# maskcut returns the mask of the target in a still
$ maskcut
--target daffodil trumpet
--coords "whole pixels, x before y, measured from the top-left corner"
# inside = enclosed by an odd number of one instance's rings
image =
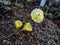
[[[16,20],[15,22],[15,26],[17,30],[18,29],[22,26],[22,22],[20,20]]]
[[[23,28],[22,30],[25,31],[30,31],[28,32],[32,31],[32,25],[30,23],[26,23]]]

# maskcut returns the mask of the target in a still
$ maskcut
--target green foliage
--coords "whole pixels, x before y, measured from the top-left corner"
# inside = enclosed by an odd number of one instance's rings
[[[7,6],[11,5],[11,2],[7,1],[6,2],[5,0],[3,4]]]
[[[31,0],[26,0],[26,2],[31,2]]]
[[[16,2],[15,5],[16,6],[22,8],[25,6],[21,3],[20,4]]]
[[[15,6],[22,8],[25,6],[20,2],[21,3],[16,2],[18,1],[16,0]]]

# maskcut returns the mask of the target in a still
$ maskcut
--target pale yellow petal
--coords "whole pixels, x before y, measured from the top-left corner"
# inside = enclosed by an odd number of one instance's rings
[[[40,9],[37,8],[35,9],[31,12],[31,17],[33,21],[38,23],[42,22],[44,18],[43,11]]]

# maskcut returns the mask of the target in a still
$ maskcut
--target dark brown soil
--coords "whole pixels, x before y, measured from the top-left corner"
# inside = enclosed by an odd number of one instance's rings
[[[50,1],[48,1],[48,3],[46,3],[46,5],[43,7],[41,7],[37,4],[33,4],[25,2],[22,4],[25,4],[24,8],[20,8],[13,5],[14,3],[10,6],[5,6],[2,4],[0,4],[0,42],[1,44],[0,45],[60,45],[60,16],[56,16],[59,15],[60,15],[60,3],[55,3],[57,2],[54,3],[49,7],[49,5],[47,4],[50,3]],[[25,23],[26,22],[30,22],[31,23],[33,27],[33,31],[31,32],[22,32],[24,31],[20,32],[20,36],[16,36],[15,33],[16,28],[15,30],[15,24],[13,23],[17,20],[20,20]],[[30,14],[33,8],[34,9],[35,8],[40,8],[44,11],[44,15],[45,17],[42,23],[38,24],[39,23],[36,23],[31,19]],[[49,8],[48,10],[48,12],[46,12],[47,8]],[[20,28],[19,30],[21,30]],[[50,15],[51,14],[53,15]],[[52,16],[54,17],[51,17]],[[4,42],[5,41],[7,42]]]

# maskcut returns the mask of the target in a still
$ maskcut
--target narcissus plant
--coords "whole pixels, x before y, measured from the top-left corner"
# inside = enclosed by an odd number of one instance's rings
[[[43,21],[44,17],[43,11],[41,9],[37,8],[33,10],[32,9],[31,16],[31,17],[34,22],[41,23]]]
[[[28,32],[32,31],[32,25],[30,23],[26,23],[23,28],[23,31],[30,31]]]
[[[18,29],[22,26],[22,22],[20,20],[16,20],[15,22],[15,26],[17,30]]]

